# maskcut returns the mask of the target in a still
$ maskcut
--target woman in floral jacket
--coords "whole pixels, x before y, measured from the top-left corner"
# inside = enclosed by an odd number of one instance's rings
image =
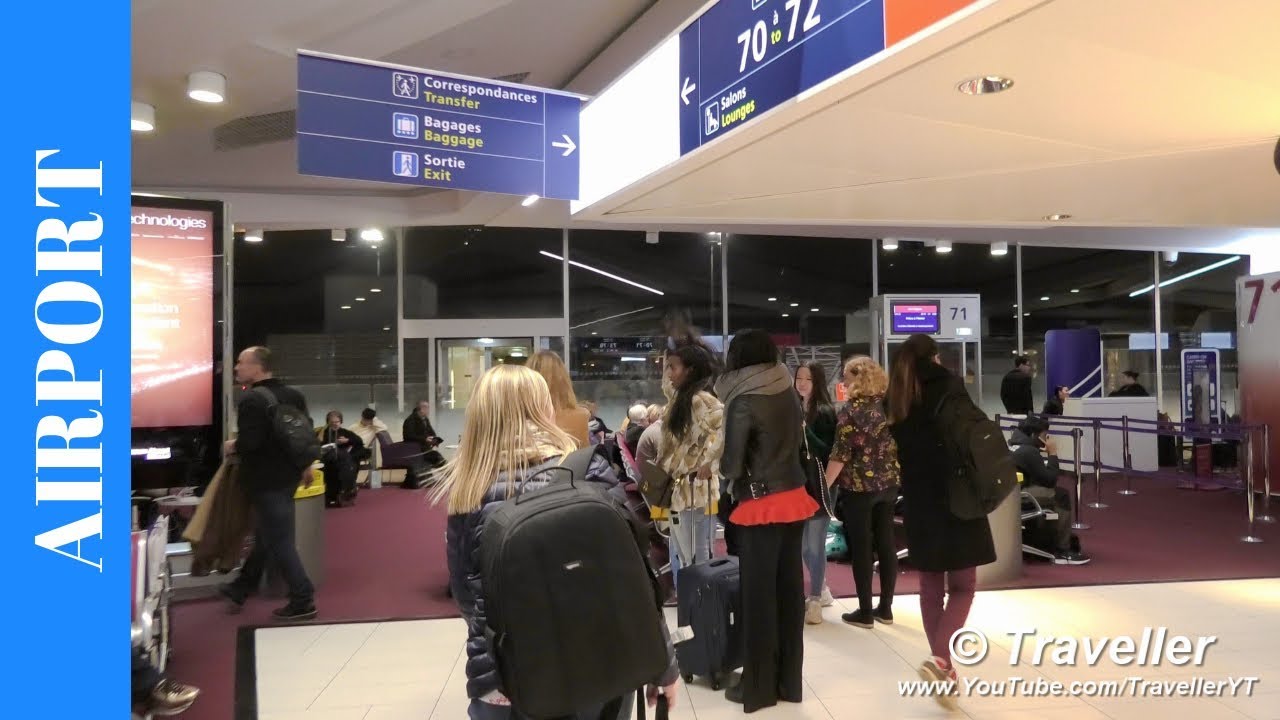
[[[888,381],[886,371],[869,357],[854,357],[844,366],[843,379],[849,402],[838,414],[836,436],[826,473],[827,483],[838,483],[840,490],[837,513],[845,526],[860,609],[842,616],[844,623],[871,629],[875,622],[893,624],[892,605],[897,569],[897,558],[893,522],[900,478],[896,443],[889,430],[884,404]],[[877,557],[879,561],[880,601],[876,609],[872,608],[872,571]]]
[[[723,448],[723,405],[708,390],[715,373],[715,360],[707,349],[697,344],[686,344],[666,354],[663,388],[669,402],[662,420],[662,439],[658,465],[675,480],[669,514],[671,533],[680,565],[687,566],[711,558],[711,536],[720,490],[720,459]],[[678,564],[673,562],[673,575]]]

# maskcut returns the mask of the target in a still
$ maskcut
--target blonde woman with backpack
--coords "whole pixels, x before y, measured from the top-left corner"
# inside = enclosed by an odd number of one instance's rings
[[[467,691],[471,701],[468,717],[472,720],[523,720],[515,688],[504,687],[504,677],[528,677],[549,670],[545,667],[512,667],[498,663],[502,635],[495,633],[490,621],[513,588],[503,585],[500,595],[486,592],[487,584],[499,581],[486,575],[492,547],[481,542],[488,522],[500,523],[490,537],[506,529],[497,519],[519,507],[535,504],[532,496],[556,483],[568,482],[566,467],[581,461],[586,472],[572,480],[578,488],[597,488],[606,494],[618,485],[606,457],[587,449],[590,459],[582,463],[575,439],[557,425],[556,413],[546,381],[536,372],[518,365],[499,365],[482,376],[467,407],[462,438],[456,456],[444,468],[433,498],[447,504],[447,553],[452,595],[467,625],[466,660]],[[666,669],[648,681],[648,703],[657,704],[660,688],[667,703],[675,703],[679,669],[655,599],[653,610],[665,645]],[[581,617],[578,624],[606,636],[615,620],[607,589],[569,599],[586,603],[591,616]],[[569,720],[614,720],[631,715],[630,694],[624,694],[572,709]],[[557,587],[549,577],[534,590],[573,592],[573,568],[566,567]],[[583,671],[582,683],[598,682],[609,675]],[[530,631],[536,634],[547,629],[528,626],[504,629],[514,635]],[[620,557],[634,549],[612,545],[606,549]],[[639,623],[645,620],[639,617],[616,617],[617,623]],[[552,646],[541,648],[551,666]],[[642,543],[638,535],[623,542]],[[557,618],[547,618],[547,626],[554,626]],[[518,506],[512,500],[518,496],[523,500]],[[503,578],[508,568],[497,568]]]

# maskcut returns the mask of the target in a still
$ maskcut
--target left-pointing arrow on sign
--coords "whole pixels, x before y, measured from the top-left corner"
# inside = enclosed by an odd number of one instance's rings
[[[551,143],[553,147],[561,148],[565,151],[561,154],[566,157],[573,153],[577,146],[567,134],[562,136],[564,142],[554,141]]]
[[[681,95],[682,100],[685,105],[690,105],[689,96],[690,93],[697,88],[697,84],[692,84],[690,78],[685,77]]]

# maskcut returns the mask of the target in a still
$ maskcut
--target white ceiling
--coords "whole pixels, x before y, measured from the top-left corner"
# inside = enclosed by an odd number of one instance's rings
[[[1194,0],[1000,0],[804,100],[786,105],[583,212],[578,218],[664,225],[694,222],[730,226],[817,224],[871,236],[924,231],[924,237],[979,237],[1048,244],[1082,234],[1087,245],[1139,244],[1153,234],[1124,232],[1132,228],[1202,227],[1154,241],[1154,246],[1208,249],[1253,233],[1240,228],[1280,228],[1280,176],[1273,160],[1280,126],[1280,43],[1275,42],[1280,2],[1228,0],[1209,10]],[[1013,78],[1014,88],[996,96],[970,97],[954,90],[958,81],[986,73]],[[1043,231],[1053,213],[1069,213],[1077,232]]]
[[[571,219],[565,203],[544,201],[529,209],[506,196],[426,190],[299,176],[292,140],[227,152],[213,150],[213,128],[236,118],[293,109],[295,102],[295,50],[302,48],[489,77],[528,72],[526,83],[596,93],[703,6],[703,0],[376,0],[354,3],[337,0],[134,0],[134,97],[157,107],[157,132],[135,137],[133,174],[136,190],[226,199],[237,222],[271,229],[440,224],[651,228],[855,237],[903,236],[1108,247],[1214,249],[1260,237],[1260,228],[1280,228],[1280,178],[1272,162],[1280,121],[1280,1],[1224,0],[1210,7],[1193,0],[1100,0],[983,0],[973,15],[907,43],[877,63],[802,101],[778,109]],[[228,103],[204,107],[185,98],[185,76],[201,68],[228,76]],[[960,79],[984,73],[1003,73],[1017,82],[1008,93],[973,99],[952,89]],[[1042,216],[1062,212],[1074,218],[1053,228]]]

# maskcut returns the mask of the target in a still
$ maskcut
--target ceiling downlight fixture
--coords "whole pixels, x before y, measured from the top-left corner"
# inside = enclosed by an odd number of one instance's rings
[[[996,75],[988,75],[967,79],[957,84],[956,89],[963,94],[974,96],[999,93],[1011,88],[1015,84],[1012,79]]]
[[[360,236],[361,240],[371,243],[379,243],[383,241],[384,235],[380,229],[376,228],[368,228],[361,231]]]
[[[244,241],[247,243],[263,243],[264,231],[260,229],[256,229],[254,230],[247,230],[244,235]]]
[[[131,108],[131,131],[136,132],[150,132],[154,130],[155,126],[155,108],[151,105],[133,100]]]
[[[1008,242],[1002,241],[998,242],[994,242],[991,244],[990,255],[996,257],[1008,255]]]
[[[885,251],[893,251],[899,248],[899,241],[895,238],[885,238],[881,241],[882,247]]]
[[[952,253],[952,243],[948,240],[937,240],[935,247],[936,252],[940,254]]]
[[[225,99],[226,89],[226,78],[221,74],[209,71],[198,71],[191,73],[188,77],[188,88],[187,93],[188,97],[199,102],[210,104],[222,103]]]
[[[1045,220],[1057,222],[1067,220],[1073,217],[1069,214],[1061,213],[1056,213],[1045,216]]]

